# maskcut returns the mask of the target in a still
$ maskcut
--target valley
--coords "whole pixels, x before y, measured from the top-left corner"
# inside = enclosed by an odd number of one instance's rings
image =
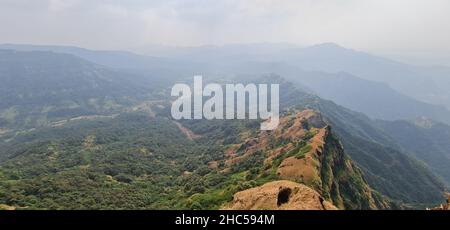
[[[139,71],[120,70],[88,61],[71,54],[42,51],[21,51],[1,50],[0,55],[0,79],[4,82],[0,96],[0,209],[316,209],[321,210],[344,209],[409,209],[431,207],[442,202],[446,178],[445,163],[440,167],[434,167],[447,158],[448,151],[446,137],[441,136],[450,130],[446,125],[440,125],[429,132],[422,127],[414,126],[416,138],[425,142],[414,141],[416,145],[410,147],[410,124],[402,121],[376,120],[359,112],[355,112],[304,89],[301,82],[291,83],[293,75],[261,74],[236,74],[235,78],[222,79],[219,83],[249,82],[272,84],[280,84],[280,125],[274,130],[260,131],[260,120],[172,120],[170,105],[174,98],[170,96],[170,86],[175,83],[188,82],[191,76],[179,75],[185,68],[173,69],[171,73],[158,69],[173,78],[155,77],[153,70],[143,71],[153,74],[147,75]],[[432,159],[423,154],[424,146],[433,146]],[[136,57],[144,63],[150,59]],[[220,78],[215,74],[206,80]],[[100,52],[98,59],[105,54]]]

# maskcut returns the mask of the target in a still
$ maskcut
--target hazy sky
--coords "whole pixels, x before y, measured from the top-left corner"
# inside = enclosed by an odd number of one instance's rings
[[[328,42],[334,42],[347,47],[393,56],[425,58],[450,58],[450,0],[194,0],[41,0],[0,0],[0,43],[19,43],[72,45],[100,49],[131,49],[151,44],[160,44],[184,46],[211,44],[270,42],[283,42],[306,45]]]

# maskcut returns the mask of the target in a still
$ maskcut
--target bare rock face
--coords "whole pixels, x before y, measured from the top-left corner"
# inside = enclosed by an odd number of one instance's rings
[[[270,182],[261,186],[239,192],[234,195],[233,201],[223,207],[223,209],[238,210],[338,210],[335,206],[321,197],[319,193],[305,185],[285,180],[281,180],[279,181]]]
[[[0,210],[16,210],[16,207],[12,206],[9,206],[4,204],[0,204]]]

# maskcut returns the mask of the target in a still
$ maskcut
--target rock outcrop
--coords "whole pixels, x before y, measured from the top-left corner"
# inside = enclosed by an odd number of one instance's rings
[[[223,207],[224,209],[241,210],[337,210],[337,208],[329,202],[324,199],[319,193],[305,185],[285,180],[278,181],[270,182],[261,186],[242,191],[235,194],[232,202]]]
[[[3,204],[0,204],[0,210],[16,210],[16,207]]]

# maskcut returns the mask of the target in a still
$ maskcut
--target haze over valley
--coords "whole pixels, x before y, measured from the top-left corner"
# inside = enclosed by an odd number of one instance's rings
[[[0,209],[230,209],[234,210],[257,209],[332,210],[425,209],[443,204],[450,184],[450,69],[448,39],[450,26],[447,12],[450,6],[447,1],[397,1],[391,5],[386,1],[349,1],[340,4],[321,1],[288,1],[278,4],[274,1],[218,1],[217,5],[199,1],[131,1],[127,4],[116,1],[89,2],[84,0],[70,1],[7,1],[0,4]],[[280,123],[275,130],[260,130],[261,119],[174,119],[170,106],[176,97],[171,96],[171,88],[178,83],[192,84],[194,74],[203,76],[204,84],[279,84]],[[5,24],[5,20],[17,19],[17,27]],[[418,21],[410,15],[420,18],[424,28],[416,28]],[[426,39],[414,35],[430,32]],[[387,15],[382,20],[373,10]]]

